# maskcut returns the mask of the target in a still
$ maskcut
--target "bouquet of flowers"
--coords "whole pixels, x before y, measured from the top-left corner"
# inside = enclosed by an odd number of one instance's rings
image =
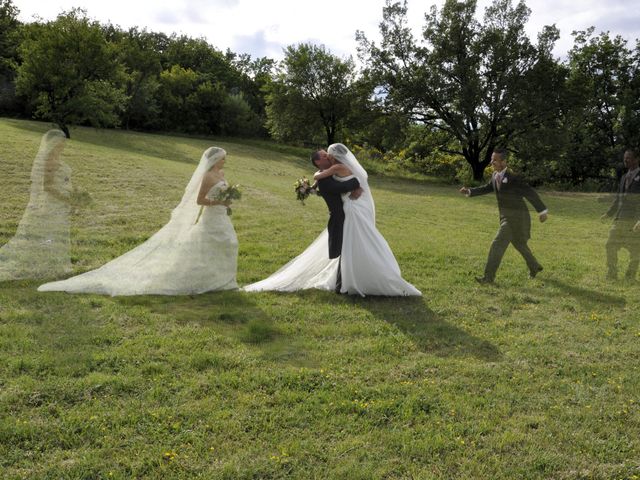
[[[225,188],[221,190],[215,195],[214,199],[220,202],[224,202],[236,200],[240,199],[242,195],[239,183],[234,185],[230,185]],[[195,224],[197,224],[202,214],[204,206],[201,206]],[[227,215],[232,215],[232,208],[228,206],[226,207]]]
[[[294,185],[297,198],[297,200],[301,201],[304,206],[304,201],[308,198],[310,194],[319,194],[318,192],[317,181],[312,186],[306,176],[297,180]]]
[[[223,189],[215,196],[215,200],[222,202],[232,201],[240,199],[242,195],[239,183],[234,185],[230,185]],[[227,215],[232,215],[232,209],[227,205]]]

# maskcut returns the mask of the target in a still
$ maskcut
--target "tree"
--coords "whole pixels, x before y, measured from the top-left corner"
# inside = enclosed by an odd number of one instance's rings
[[[495,147],[512,142],[524,132],[555,117],[559,107],[552,97],[542,97],[534,109],[529,107],[530,92],[540,91],[547,81],[536,69],[554,74],[553,83],[561,82],[561,71],[552,67],[551,49],[558,36],[556,27],[545,27],[537,46],[531,43],[523,31],[531,12],[521,0],[515,7],[510,0],[495,0],[487,10],[482,25],[475,18],[476,0],[446,0],[440,13],[434,5],[426,16],[422,44],[417,42],[407,25],[407,11],[406,0],[401,3],[387,0],[380,29],[382,40],[380,46],[368,40],[361,31],[357,33],[360,55],[366,63],[370,75],[377,80],[384,92],[382,98],[390,111],[403,112],[413,121],[444,132],[441,151],[463,155],[471,167],[475,179],[481,179]],[[452,139],[458,147],[450,151]]]
[[[275,67],[275,61],[266,57],[260,57],[253,60],[249,54],[243,54],[237,55],[227,52],[227,57],[233,57],[233,62],[235,67],[241,74],[241,89],[243,93],[243,97],[260,119],[263,125],[266,123],[266,96],[272,80],[273,71]],[[258,130],[263,136],[268,133],[262,125]]]
[[[14,6],[11,0],[0,0],[0,75],[7,75],[12,73],[16,69],[18,38],[18,29],[20,24],[17,18],[19,12],[18,8]]]
[[[19,51],[23,61],[19,68],[16,84],[18,94],[25,96],[35,108],[35,116],[56,122],[69,138],[69,124],[88,124],[96,126],[113,126],[119,122],[118,112],[125,100],[125,95],[116,85],[116,78],[119,72],[112,47],[106,42],[99,23],[89,20],[83,10],[76,9],[58,16],[56,20],[45,24],[33,24]]]
[[[131,125],[141,127],[148,126],[159,112],[159,105],[155,97],[160,85],[158,78],[162,69],[158,41],[158,36],[145,30],[139,31],[136,27],[118,35],[117,48],[118,60],[124,68],[126,102],[123,108],[122,117],[122,124],[128,130]]]
[[[299,140],[308,141],[313,140],[316,132],[323,130],[328,144],[334,143],[338,134],[349,114],[354,97],[353,84],[355,80],[354,65],[351,59],[343,60],[333,55],[323,47],[305,43],[287,47],[278,73],[272,83],[268,85],[267,106],[267,125],[272,135],[282,140]]]
[[[14,6],[11,0],[0,0],[0,112],[15,111],[17,108],[15,98],[14,80],[18,63],[18,46],[20,42],[20,22],[16,19],[19,12],[18,8]]]
[[[165,130],[192,131],[197,131],[197,129],[192,127],[193,123],[199,121],[199,110],[195,112],[189,111],[194,103],[189,101],[189,97],[195,93],[199,83],[199,77],[198,73],[190,69],[185,69],[178,65],[173,65],[170,69],[162,72],[160,76],[160,87],[157,94],[160,106],[161,113],[158,117],[158,128]]]
[[[583,31],[574,32],[574,45],[569,54],[568,64],[569,70],[568,87],[572,105],[566,124],[569,137],[569,147],[561,175],[575,184],[580,184],[590,178],[606,179],[611,177],[615,167],[619,162],[626,143],[621,122],[625,111],[625,95],[629,90],[632,62],[631,53],[626,47],[626,41],[619,36],[611,38],[608,32],[593,37],[594,28]]]
[[[629,75],[630,79],[623,97],[623,101],[624,107],[622,117],[622,134],[628,146],[640,147],[640,42],[638,42],[633,53],[632,62]]]

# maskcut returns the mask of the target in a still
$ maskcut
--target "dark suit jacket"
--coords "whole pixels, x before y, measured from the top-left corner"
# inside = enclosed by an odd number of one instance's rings
[[[482,195],[495,191],[498,204],[501,224],[505,222],[510,226],[515,239],[526,240],[530,239],[531,221],[529,211],[524,200],[525,198],[531,203],[538,213],[546,210],[546,206],[532,187],[531,187],[519,176],[508,170],[507,170],[498,189],[495,184],[496,173],[494,174],[490,182],[483,186],[470,189],[470,196]]]
[[[357,179],[353,178],[346,181],[339,181],[329,177],[318,181],[319,194],[323,197],[329,209],[328,233],[329,235],[329,258],[338,258],[341,254],[343,234],[343,226],[345,218],[341,194],[355,190],[359,187],[359,183]]]
[[[623,220],[636,221],[640,220],[640,193],[640,172],[633,179],[628,189],[625,189],[625,184],[626,174],[621,177],[617,194],[614,202],[607,212],[607,216],[612,217],[617,220]]]

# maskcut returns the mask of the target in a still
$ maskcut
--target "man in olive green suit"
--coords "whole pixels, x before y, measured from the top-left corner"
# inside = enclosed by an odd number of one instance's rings
[[[614,203],[601,218],[614,218],[606,246],[607,260],[607,278],[611,280],[617,279],[618,249],[625,248],[630,252],[630,261],[625,276],[627,280],[634,281],[640,264],[640,217],[640,160],[636,151],[632,149],[627,149],[624,154],[624,164],[628,170],[626,174],[622,176]]]
[[[494,171],[490,182],[483,186],[475,188],[462,187],[459,192],[471,197],[495,192],[498,203],[500,219],[500,227],[496,236],[492,242],[483,276],[475,279],[480,283],[492,283],[503,256],[508,246],[512,244],[525,260],[529,269],[529,278],[534,278],[543,268],[534,256],[527,244],[530,238],[531,222],[530,215],[524,199],[528,200],[537,211],[541,222],[546,221],[548,212],[544,204],[534,189],[527,184],[522,178],[507,169],[507,162],[508,152],[504,149],[495,149],[492,154],[491,161]]]

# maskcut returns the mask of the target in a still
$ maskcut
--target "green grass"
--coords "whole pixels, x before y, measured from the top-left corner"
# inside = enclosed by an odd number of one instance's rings
[[[10,479],[200,478],[205,479],[637,479],[640,475],[639,286],[604,281],[604,246],[609,226],[597,220],[608,204],[594,195],[541,192],[552,213],[547,224],[534,224],[531,247],[546,268],[538,279],[529,281],[523,260],[510,248],[498,273],[498,286],[480,287],[472,279],[482,271],[490,241],[498,228],[495,198],[464,199],[454,187],[429,182],[387,177],[371,177],[379,228],[395,252],[405,278],[423,291],[424,298],[356,298],[315,291],[294,294],[222,292],[189,297],[116,297],[37,293],[38,280],[0,283],[0,477]],[[71,216],[72,259],[77,273],[98,267],[143,241],[167,221],[204,149],[213,144],[227,148],[226,178],[243,186],[244,198],[234,206],[233,220],[240,243],[237,280],[242,285],[264,278],[305,248],[326,224],[326,206],[312,197],[303,208],[294,200],[293,181],[312,170],[304,155],[266,143],[200,139],[76,128],[62,155],[73,169],[72,184],[91,193],[94,202]],[[28,200],[30,167],[47,124],[1,119],[0,124],[0,245],[11,238]]]

